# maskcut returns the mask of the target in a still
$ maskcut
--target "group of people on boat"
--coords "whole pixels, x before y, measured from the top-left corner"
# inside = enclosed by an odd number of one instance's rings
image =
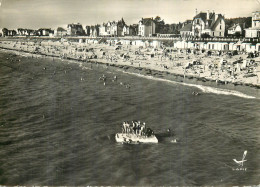
[[[140,121],[132,121],[131,124],[129,122],[125,121],[124,120],[122,127],[122,133],[130,134],[134,134],[142,136],[146,136],[148,137],[154,134],[154,133],[150,128],[146,128],[146,126],[145,122],[141,123]]]

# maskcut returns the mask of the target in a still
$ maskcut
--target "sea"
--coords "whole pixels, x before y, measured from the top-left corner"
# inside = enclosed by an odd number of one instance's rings
[[[260,185],[260,179],[260,90],[247,86],[222,85],[215,82],[204,82],[193,79],[189,79],[158,71],[152,71],[141,68],[118,67],[92,62],[81,62],[48,57],[40,57],[36,55],[6,51],[0,50],[0,185],[37,185],[60,186],[66,185],[75,186],[92,185],[161,186],[203,186]],[[115,142],[115,134],[121,132],[123,121],[144,121],[154,132],[160,143],[131,145]],[[102,76],[106,76],[106,81],[100,80]],[[195,91],[199,95],[192,95]],[[233,160],[242,161],[238,163]]]

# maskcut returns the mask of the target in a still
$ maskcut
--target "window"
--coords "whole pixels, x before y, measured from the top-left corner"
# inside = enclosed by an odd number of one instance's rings
[[[220,31],[221,29],[221,24],[220,26]]]
[[[221,36],[221,32],[220,31],[219,36]]]
[[[212,34],[214,37],[214,32]]]

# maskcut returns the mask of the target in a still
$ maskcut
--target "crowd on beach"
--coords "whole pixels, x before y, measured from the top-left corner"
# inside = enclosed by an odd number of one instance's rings
[[[86,42],[58,41],[52,41],[48,40],[36,41],[8,40],[10,41],[0,41],[0,48],[10,49],[37,54],[46,55],[60,58],[84,61],[105,63],[107,64],[132,66],[138,68],[144,68],[152,70],[165,71],[185,77],[189,78],[194,77],[204,80],[213,80],[219,83],[250,84],[259,86],[260,66],[260,58],[258,53],[249,53],[237,51],[217,51],[193,49],[175,49],[177,48],[162,45],[158,47],[150,46],[138,46],[129,44],[125,45],[118,41],[107,41],[105,40],[100,42],[96,41]]]

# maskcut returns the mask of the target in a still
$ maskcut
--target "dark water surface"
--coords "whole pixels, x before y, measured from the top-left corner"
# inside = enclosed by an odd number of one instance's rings
[[[260,113],[259,90],[247,87],[241,87],[231,91],[224,91],[217,88],[207,87],[200,88],[150,77],[141,77],[136,75],[120,72],[113,68],[100,65],[86,63],[80,64],[48,58],[35,58],[18,56],[4,52],[0,52],[0,184],[11,185],[158,185],[248,185],[259,184],[260,172],[259,164],[260,134],[259,128],[260,120]],[[159,140],[159,144],[124,145],[116,143],[114,139],[115,133],[120,132],[122,121],[135,119],[145,121],[155,132]],[[241,160],[244,150],[248,151],[243,167],[247,171],[234,171],[238,166],[232,159]],[[103,73],[108,77],[105,87],[99,78]],[[199,96],[191,96],[193,91],[205,91]],[[174,129],[174,135],[166,134],[166,128]],[[118,82],[111,82],[114,75],[118,77]],[[130,84],[131,88],[127,88],[119,83]],[[170,143],[175,138],[179,139],[178,143]],[[257,97],[252,99],[246,98],[251,96]]]

